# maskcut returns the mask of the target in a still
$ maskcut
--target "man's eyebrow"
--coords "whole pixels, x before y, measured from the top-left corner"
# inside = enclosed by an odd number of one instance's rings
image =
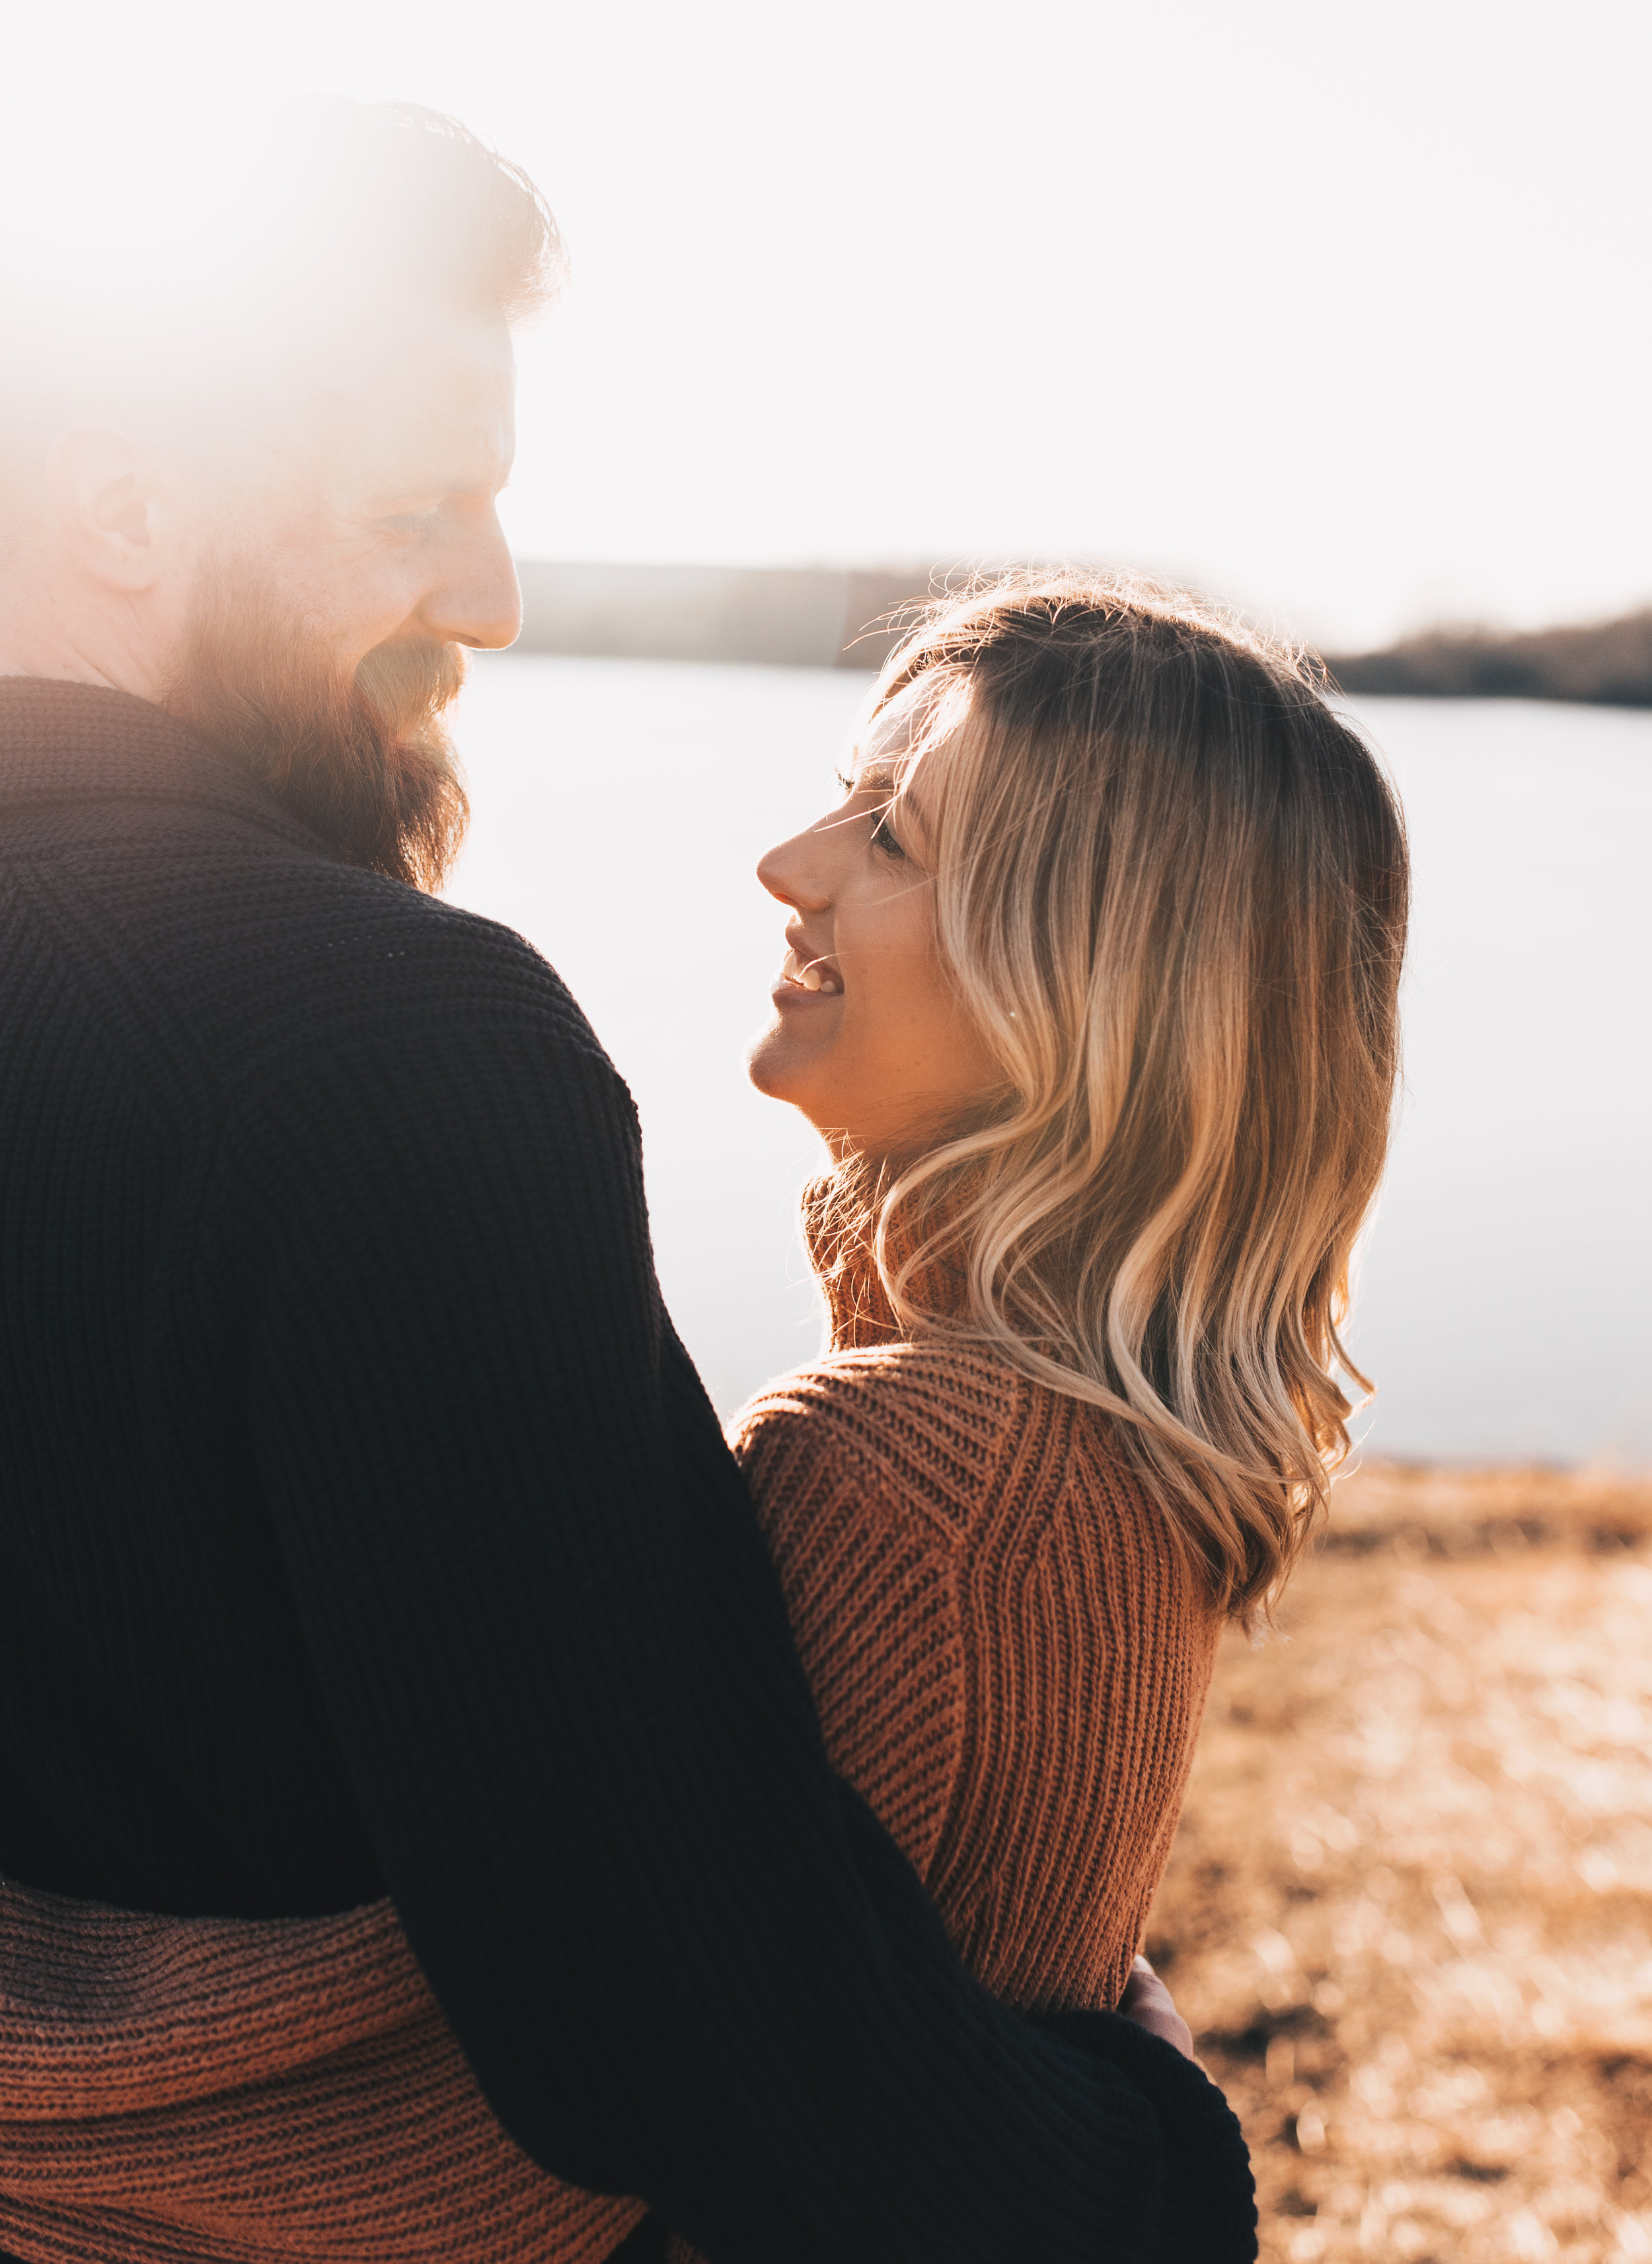
[[[442,497],[463,499],[495,497],[504,492],[509,483],[508,476],[496,483],[486,474],[478,475],[474,468],[467,475],[451,477],[436,484]]]
[[[432,469],[430,462],[404,461],[380,466],[375,476],[376,491],[385,496],[418,494],[462,497],[500,494],[509,486],[515,469],[514,463],[489,452],[474,456],[468,463],[450,463],[439,469]]]
[[[496,489],[491,481],[470,475],[462,478],[436,479],[422,483],[413,481],[380,490],[367,499],[365,508],[384,516],[393,515],[410,504],[439,505],[451,503],[471,504],[494,500],[504,490],[504,483]]]

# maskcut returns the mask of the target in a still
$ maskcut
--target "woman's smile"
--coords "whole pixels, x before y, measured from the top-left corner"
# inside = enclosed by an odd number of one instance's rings
[[[840,970],[827,954],[812,954],[807,943],[793,937],[788,930],[786,953],[772,994],[781,1007],[840,997],[844,988]]]
[[[936,939],[933,852],[909,767],[919,697],[899,697],[877,716],[844,783],[845,798],[801,833],[767,853],[757,868],[759,880],[793,914],[786,927],[786,956],[772,988],[775,1022],[757,1038],[750,1057],[750,1075],[760,1090],[800,1107],[837,1151],[886,1157],[904,1150],[935,1124],[955,1120],[1002,1079],[941,957]]]

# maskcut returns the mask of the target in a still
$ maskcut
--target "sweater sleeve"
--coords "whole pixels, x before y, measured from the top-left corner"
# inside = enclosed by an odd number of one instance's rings
[[[709,1405],[662,1309],[650,1263],[635,1120],[624,1089],[545,967],[523,947],[504,983],[476,983],[459,1010],[423,1009],[399,1040],[369,1034],[258,1092],[226,1136],[217,1262],[247,1269],[249,1437],[328,1715],[407,1934],[497,2115],[536,2160],[579,2184],[641,2194],[720,2264],[1090,2259],[1147,2256],[1163,2207],[1166,2114],[1105,2038],[1075,2045],[1016,2020],[967,1978],[911,1870],[862,1802],[831,1775],[771,1564]],[[1245,2195],[1225,2190],[1188,2260],[1233,2257]]]
[[[738,1417],[729,1434],[777,1568],[794,1637],[818,1711],[831,1765],[873,1808],[932,1893],[933,1870],[965,1748],[968,1700],[960,1610],[959,1536],[941,1520],[902,1511],[837,1419],[836,1395],[806,1373],[763,1395]]]
[[[833,1765],[870,1803],[918,1870],[967,1967],[996,1996],[1020,2006],[1112,2006],[1121,1996],[1178,1817],[1218,1627],[1131,1481],[1114,1469],[1074,1401],[1056,1401],[1033,1419],[1037,1393],[1025,1380],[909,1346],[900,1352],[841,1353],[767,1388],[736,1418],[730,1434],[772,1553]]]

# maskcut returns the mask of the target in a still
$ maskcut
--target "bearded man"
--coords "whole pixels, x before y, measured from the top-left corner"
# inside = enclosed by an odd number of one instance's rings
[[[449,120],[393,107],[351,112],[293,158],[282,217],[165,352],[100,301],[0,389],[0,2241],[15,2258],[569,2257],[641,2248],[665,2222],[721,2264],[996,2264],[1250,2254],[1249,2181],[1231,2120],[1188,2060],[1112,2015],[1023,2021],[969,1982],[904,1859],[828,1765],[779,1593],[735,1469],[654,1282],[631,1101],[557,976],[520,939],[436,899],[466,813],[443,722],[469,649],[511,642],[519,599],[494,506],[512,459],[512,325],[555,278],[556,230],[533,185]],[[551,2235],[532,2188],[554,2178],[624,2201]],[[183,2002],[159,1916],[190,1921],[211,1987]],[[173,2154],[178,2101],[206,2106],[207,2156]]]

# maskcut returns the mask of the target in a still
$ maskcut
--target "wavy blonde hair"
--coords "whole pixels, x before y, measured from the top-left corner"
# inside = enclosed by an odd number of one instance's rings
[[[1003,1072],[1004,1092],[969,1124],[948,1126],[924,1152],[879,1170],[848,1158],[834,1176],[834,1239],[868,1238],[897,1318],[913,1332],[960,1328],[1040,1382],[1112,1416],[1120,1447],[1223,1608],[1249,1624],[1266,1610],[1321,1519],[1353,1405],[1336,1373],[1370,1390],[1342,1345],[1351,1250],[1383,1171],[1398,1064],[1397,1000],[1409,891],[1402,816],[1377,763],[1307,662],[1173,591],[1064,572],[1013,577],[930,606],[883,669],[872,715],[915,686],[913,732],[895,766],[892,821],[919,776],[940,954]],[[935,1265],[967,1274],[969,1319],[925,1310],[910,1293]]]

